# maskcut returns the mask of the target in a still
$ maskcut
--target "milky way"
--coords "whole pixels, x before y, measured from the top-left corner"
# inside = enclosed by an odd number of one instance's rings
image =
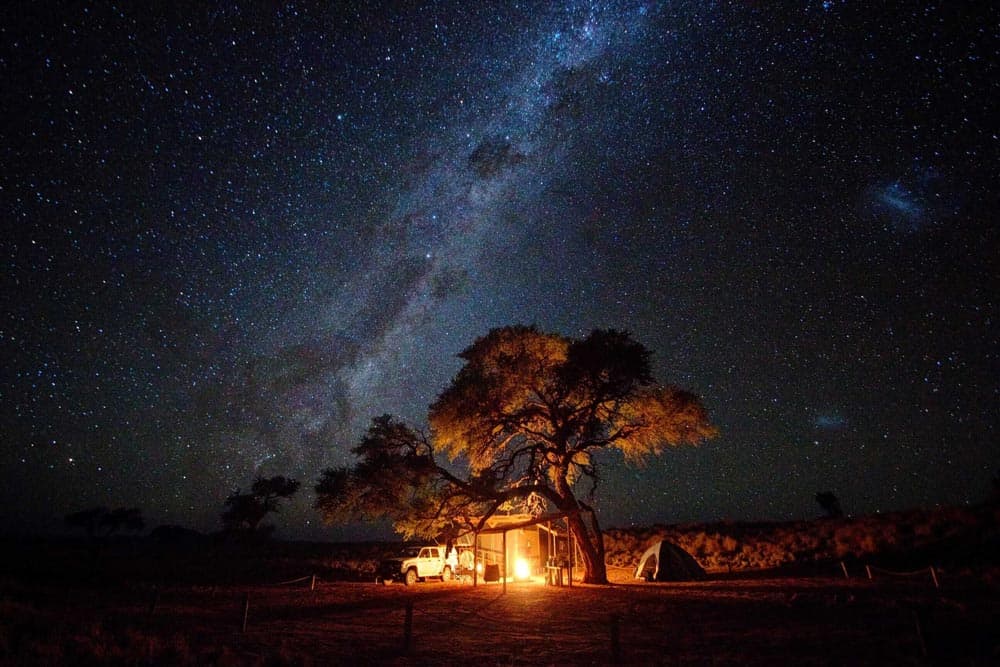
[[[225,495],[259,475],[286,474],[304,481],[304,492],[278,521],[281,534],[336,538],[349,533],[319,526],[309,489],[325,466],[342,465],[371,417],[388,411],[421,426],[428,406],[458,368],[457,353],[492,327],[523,322],[575,337],[598,327],[625,328],[654,352],[657,376],[701,393],[722,435],[699,448],[675,451],[637,471],[608,456],[597,500],[605,524],[816,516],[815,492],[833,490],[848,513],[981,500],[998,465],[992,447],[998,424],[996,179],[997,15],[993,9],[924,5],[880,11],[843,2],[807,2],[776,9],[741,3],[661,2],[468,3],[443,1],[346,9],[311,3],[213,9],[196,4],[153,10],[103,4],[17,7],[0,26],[4,118],[2,196],[9,230],[3,237],[2,415],[7,528],[57,528],[67,512],[96,505],[141,507],[149,521],[215,530]]]

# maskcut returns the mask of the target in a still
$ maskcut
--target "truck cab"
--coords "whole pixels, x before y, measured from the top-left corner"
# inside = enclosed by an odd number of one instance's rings
[[[398,556],[386,559],[381,562],[375,579],[384,583],[401,579],[406,585],[412,585],[421,580],[428,578],[440,578],[443,582],[451,579],[453,575],[452,569],[445,559],[445,546],[423,546],[405,547]]]

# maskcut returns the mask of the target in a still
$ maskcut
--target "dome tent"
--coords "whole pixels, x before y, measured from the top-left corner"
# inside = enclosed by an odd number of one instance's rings
[[[640,559],[635,574],[635,579],[644,579],[648,581],[686,581],[703,579],[706,575],[704,570],[691,555],[678,546],[665,540],[661,540],[654,544],[645,551]]]

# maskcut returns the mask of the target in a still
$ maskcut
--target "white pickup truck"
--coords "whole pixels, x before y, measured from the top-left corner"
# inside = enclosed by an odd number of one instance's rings
[[[376,576],[376,582],[387,583],[391,581],[400,580],[407,585],[413,585],[418,581],[427,578],[439,578],[443,581],[449,581],[453,575],[452,566],[445,560],[445,546],[418,546],[416,547],[405,547],[398,556],[382,560],[379,566]]]

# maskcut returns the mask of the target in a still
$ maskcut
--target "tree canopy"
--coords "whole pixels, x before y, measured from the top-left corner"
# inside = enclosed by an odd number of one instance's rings
[[[222,513],[222,521],[226,531],[253,534],[261,532],[260,524],[267,514],[279,512],[279,500],[294,495],[300,487],[299,481],[279,475],[269,478],[257,477],[253,483],[250,493],[243,493],[237,488],[225,501],[226,510]]]
[[[431,535],[480,522],[508,502],[532,509],[554,508],[565,514],[584,560],[586,581],[606,582],[602,533],[595,513],[585,499],[593,492],[599,479],[595,454],[603,450],[619,450],[629,464],[641,464],[670,446],[699,443],[715,434],[699,397],[675,387],[654,382],[648,350],[623,331],[597,330],[578,340],[519,325],[491,330],[459,355],[465,364],[433,404],[428,415],[432,439],[388,416],[376,418],[354,453],[360,458],[355,467],[325,470],[317,488],[317,506],[329,522],[362,517],[391,517],[403,533]]]

